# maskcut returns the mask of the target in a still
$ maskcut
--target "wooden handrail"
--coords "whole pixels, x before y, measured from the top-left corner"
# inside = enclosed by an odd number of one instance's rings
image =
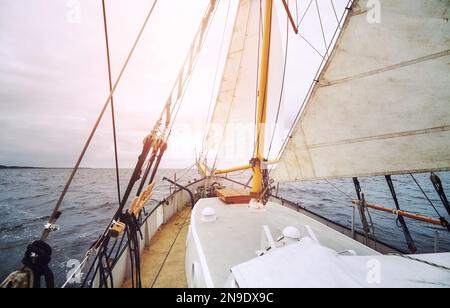
[[[385,207],[380,205],[368,203],[359,200],[355,200],[351,203],[358,206],[362,206],[364,205],[369,208],[380,211],[412,219],[432,224],[441,226],[446,227],[441,221],[440,219],[436,219],[405,211],[388,208]]]

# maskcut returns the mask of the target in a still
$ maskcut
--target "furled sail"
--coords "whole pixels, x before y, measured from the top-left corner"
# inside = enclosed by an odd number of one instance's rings
[[[252,158],[254,147],[255,119],[255,110],[258,88],[259,51],[261,34],[262,29],[260,23],[261,11],[264,6],[260,0],[240,0],[238,7],[231,39],[221,83],[215,107],[211,120],[205,143],[205,147],[208,151],[210,159],[208,163],[212,168],[217,156],[217,167],[228,167],[235,163],[246,164]],[[272,31],[272,43],[270,61],[271,76],[269,82],[270,87],[268,93],[269,106],[274,106],[274,102],[278,103],[281,88],[283,56],[283,51],[281,39],[281,34],[276,13],[274,9]]]
[[[354,2],[333,52],[318,81],[296,125],[290,140],[283,153],[280,162],[272,174],[277,181],[294,181],[422,172],[450,170],[450,26],[449,19],[450,0],[392,0],[372,1],[362,0]]]

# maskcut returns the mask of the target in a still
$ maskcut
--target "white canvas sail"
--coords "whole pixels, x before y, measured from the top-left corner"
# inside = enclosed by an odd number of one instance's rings
[[[277,181],[295,181],[406,173],[450,170],[450,26],[449,19],[450,0],[392,0],[372,1],[355,1],[332,54],[320,77],[294,130],[290,141],[284,151],[279,164],[273,174]]]
[[[259,47],[261,34],[260,29],[260,18],[261,10],[264,6],[264,1],[254,0],[240,0],[237,12],[228,54],[214,111],[212,116],[208,133],[206,138],[205,147],[208,151],[210,159],[218,158],[216,167],[229,167],[234,163],[246,164],[252,158],[254,146],[255,112],[258,88]],[[278,104],[280,94],[282,75],[283,54],[280,30],[276,13],[274,10],[272,30],[272,43],[270,61],[270,74],[268,98],[270,107]],[[210,168],[214,162],[209,161]]]

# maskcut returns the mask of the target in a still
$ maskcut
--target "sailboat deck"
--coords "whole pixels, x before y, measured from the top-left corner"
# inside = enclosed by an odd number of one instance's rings
[[[185,250],[186,240],[191,212],[191,208],[184,208],[181,212],[177,213],[165,224],[161,228],[152,239],[149,247],[145,249],[141,256],[141,268],[142,284],[143,288],[186,288],[187,284],[185,272]],[[122,288],[131,288],[131,279],[125,281]]]
[[[261,249],[263,226],[268,226],[275,240],[282,235],[282,231],[285,227],[293,226],[299,229],[302,237],[309,236],[306,226],[310,227],[321,244],[338,252],[353,250],[360,256],[380,255],[377,252],[330,228],[302,214],[275,203],[269,202],[266,210],[260,211],[249,209],[247,205],[227,205],[218,198],[212,199],[202,199],[196,204],[192,216],[191,229],[195,232],[201,244],[202,253],[214,287],[224,287],[230,275],[230,268],[257,257],[256,251]],[[201,220],[201,213],[204,208],[213,208],[217,216],[217,221],[208,223]]]

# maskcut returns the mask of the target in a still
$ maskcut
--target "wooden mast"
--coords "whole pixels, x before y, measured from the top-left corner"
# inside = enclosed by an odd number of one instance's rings
[[[260,66],[261,70],[259,84],[256,129],[256,140],[255,144],[256,148],[256,154],[254,158],[255,167],[252,169],[254,170],[252,186],[252,196],[257,197],[262,192],[263,184],[263,175],[261,163],[264,161],[265,143],[265,128],[267,113],[267,98],[269,74],[269,64],[271,40],[272,17],[273,5],[273,0],[265,0],[265,6],[263,24],[263,37],[261,61]]]

